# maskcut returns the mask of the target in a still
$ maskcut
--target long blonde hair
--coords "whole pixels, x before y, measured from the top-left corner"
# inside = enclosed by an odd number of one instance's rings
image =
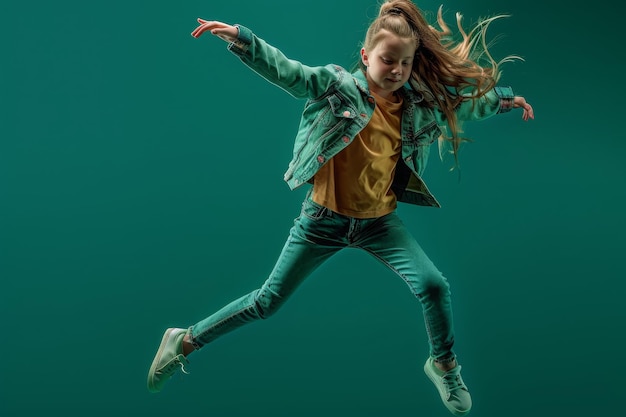
[[[458,151],[461,143],[469,139],[461,137],[462,127],[455,114],[455,108],[464,100],[480,98],[495,86],[501,74],[500,67],[502,63],[521,58],[513,55],[496,62],[489,52],[486,33],[489,26],[494,20],[507,16],[499,15],[480,20],[468,34],[462,27],[462,15],[456,12],[456,22],[462,39],[455,42],[450,29],[443,19],[442,5],[437,11],[437,22],[439,30],[429,24],[420,9],[410,0],[393,0],[382,3],[378,16],[369,26],[363,46],[367,51],[373,49],[380,38],[378,33],[383,29],[391,32],[402,38],[413,38],[418,43],[409,84],[413,89],[424,95],[426,103],[439,108],[444,114],[452,135],[440,137],[440,150],[444,140],[451,143],[456,165],[458,165]]]

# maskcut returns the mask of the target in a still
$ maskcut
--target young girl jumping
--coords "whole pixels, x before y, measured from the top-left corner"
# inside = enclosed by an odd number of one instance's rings
[[[453,44],[440,8],[438,15],[439,30],[429,25],[422,13],[410,0],[395,0],[382,3],[378,16],[369,27],[361,52],[361,68],[352,73],[337,65],[311,67],[290,59],[242,26],[198,19],[199,25],[191,34],[196,38],[208,31],[228,42],[228,49],[259,75],[297,98],[307,99],[295,142],[293,158],[284,177],[291,189],[312,184],[272,272],[260,288],[232,302],[210,316],[187,328],[170,328],[166,330],[148,374],[148,390],[157,393],[177,370],[186,371],[189,354],[228,332],[254,320],[267,318],[278,310],[306,277],[331,256],[346,247],[364,249],[402,278],[422,305],[430,351],[423,370],[437,389],[445,406],[455,415],[465,415],[471,408],[470,393],[463,381],[453,348],[454,338],[449,284],[395,214],[397,202],[440,207],[421,177],[427,161],[430,145],[437,141],[450,144],[455,157],[463,139],[460,135],[462,121],[479,120],[517,108],[523,108],[523,120],[534,118],[533,110],[523,97],[515,96],[510,88],[496,86],[500,74],[499,63],[493,60],[486,47],[485,32],[493,18],[481,21],[472,32],[464,32],[457,14],[457,24],[463,39]]]

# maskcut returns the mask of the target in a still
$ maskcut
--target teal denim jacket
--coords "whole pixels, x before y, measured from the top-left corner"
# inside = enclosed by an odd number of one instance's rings
[[[240,58],[243,63],[268,81],[281,88],[296,98],[307,99],[295,140],[292,160],[284,178],[292,190],[310,182],[321,167],[348,145],[367,124],[372,116],[376,102],[370,93],[365,75],[361,70],[351,73],[337,65],[311,67],[287,58],[282,52],[255,35],[246,27],[238,25],[239,37],[227,47]],[[445,130],[446,122],[444,112],[426,105],[423,95],[403,86],[400,92],[403,97],[403,111],[401,125],[402,157],[397,164],[392,187],[398,201],[412,204],[441,207],[421,178],[427,162],[430,146]],[[479,99],[465,101],[456,109],[458,121],[480,120],[511,110],[514,95],[510,87],[496,87]]]

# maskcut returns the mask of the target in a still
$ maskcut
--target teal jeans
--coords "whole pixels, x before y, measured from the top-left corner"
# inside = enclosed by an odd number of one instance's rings
[[[278,310],[305,279],[326,260],[341,249],[348,247],[363,249],[388,267],[405,281],[412,292],[421,302],[430,346],[430,355],[437,361],[442,363],[451,362],[455,358],[452,347],[454,341],[449,284],[405,227],[395,212],[378,218],[358,219],[338,214],[314,202],[307,196],[303,204],[301,214],[295,221],[288,238],[271,274],[260,288],[230,303],[212,315],[191,326],[190,331],[192,343],[197,350],[222,335],[252,321],[268,318]]]

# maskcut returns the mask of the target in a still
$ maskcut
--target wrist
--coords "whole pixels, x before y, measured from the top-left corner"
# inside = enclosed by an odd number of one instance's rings
[[[514,95],[511,87],[498,87],[493,88],[498,97],[500,101],[500,107],[497,113],[502,113],[509,112],[514,106],[514,100],[515,96]]]
[[[233,25],[237,31],[237,35],[235,39],[229,44],[228,49],[232,52],[238,55],[245,55],[249,48],[252,41],[252,32],[247,28],[238,24]]]

